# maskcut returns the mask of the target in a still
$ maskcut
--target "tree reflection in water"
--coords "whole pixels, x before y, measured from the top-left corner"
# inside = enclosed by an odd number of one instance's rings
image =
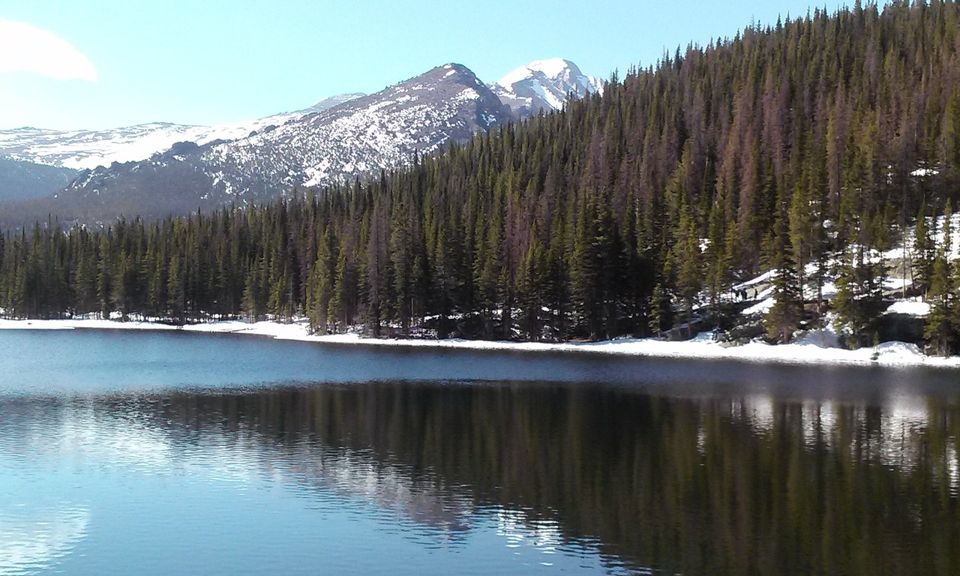
[[[239,392],[103,398],[92,400],[95,413],[133,415],[139,425],[162,433],[185,454],[187,445],[241,455],[244,468],[304,485],[330,488],[364,499],[455,535],[470,530],[473,516],[488,509],[517,512],[503,521],[542,527],[547,545],[596,546],[613,561],[689,574],[960,574],[957,443],[960,409],[955,401],[936,397],[886,400],[882,403],[784,400],[766,396],[678,398],[625,388],[585,385],[487,384],[481,385],[376,383]]]

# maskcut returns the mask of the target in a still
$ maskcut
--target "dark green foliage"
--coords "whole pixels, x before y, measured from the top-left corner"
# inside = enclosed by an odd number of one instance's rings
[[[933,353],[941,355],[947,355],[957,352],[960,346],[960,291],[954,271],[956,264],[951,262],[948,257],[952,250],[952,205],[948,202],[944,214],[943,241],[938,247],[932,266],[928,298],[931,308],[925,327],[925,336]]]
[[[924,206],[943,206],[960,192],[960,51],[957,2],[895,3],[881,10],[873,4],[829,15],[823,11],[769,28],[750,27],[734,38],[666,55],[655,67],[630,70],[622,82],[614,77],[599,94],[568,104],[567,109],[481,135],[434,158],[417,159],[409,169],[305,194],[295,191],[284,202],[154,223],[120,221],[105,231],[61,230],[54,221],[24,233],[7,233],[0,248],[0,305],[10,317],[45,317],[75,314],[141,314],[183,321],[212,317],[308,317],[314,330],[325,333],[362,325],[372,334],[405,335],[430,330],[441,336],[536,339],[599,338],[670,330],[674,320],[717,322],[730,286],[769,267],[777,270],[774,306],[765,326],[771,340],[788,341],[807,315],[825,312],[821,299],[804,311],[804,300],[821,291],[830,259],[848,252],[837,305],[843,327],[861,338],[881,302],[885,264],[870,257],[896,242],[889,231],[904,230]],[[935,272],[921,226],[916,259],[917,285],[926,288]],[[955,291],[957,278],[947,270],[944,282]],[[912,173],[920,166],[930,169],[921,179]]]
[[[935,259],[930,294],[931,310],[926,322],[925,335],[933,352],[940,355],[948,355],[956,350],[957,340],[957,328],[954,322],[956,302],[956,296],[955,291],[950,289],[950,266],[941,252]]]
[[[765,320],[767,338],[776,343],[785,343],[790,342],[802,319],[803,311],[801,296],[800,274],[792,249],[788,246],[789,234],[783,218],[778,218],[771,241],[769,266],[776,274],[773,280],[773,295],[774,303]]]
[[[912,255],[913,263],[912,271],[913,275],[913,284],[920,293],[925,294],[929,288],[933,270],[933,265],[935,254],[934,245],[928,230],[926,208],[924,203],[917,216],[914,232],[913,251]]]
[[[865,251],[861,249],[854,254],[844,254],[838,266],[837,275],[837,293],[833,305],[836,315],[835,323],[836,327],[849,346],[854,348],[873,344],[877,329],[876,325],[883,307],[882,276],[880,272],[883,263],[871,259]]]

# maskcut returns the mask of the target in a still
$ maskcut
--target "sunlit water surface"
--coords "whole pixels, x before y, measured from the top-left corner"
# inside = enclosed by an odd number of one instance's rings
[[[587,355],[409,350],[307,344],[225,336],[88,331],[60,332],[0,332],[0,576],[44,574],[676,574],[960,574],[960,520],[957,439],[960,428],[960,372],[769,366],[727,362],[686,362]]]

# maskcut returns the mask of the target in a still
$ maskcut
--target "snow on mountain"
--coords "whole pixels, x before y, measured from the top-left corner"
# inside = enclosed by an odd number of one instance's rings
[[[452,141],[464,141],[478,130],[487,130],[507,120],[509,114],[496,97],[464,65],[448,64],[371,96],[355,100],[335,108],[238,141],[213,147],[204,157],[212,164],[230,168],[230,172],[243,174],[242,180],[264,177],[271,179],[274,186],[288,188],[298,185],[319,185],[401,165],[409,161],[414,153],[433,154]],[[232,188],[240,191],[246,184],[237,180]],[[263,174],[266,166],[270,174]]]
[[[288,194],[296,187],[329,184],[408,164],[416,154],[425,155],[436,153],[452,142],[466,140],[479,131],[489,130],[511,120],[511,111],[467,68],[458,64],[447,64],[369,96],[361,97],[265,126],[237,139],[204,143],[183,142],[148,159],[98,168],[81,174],[73,183],[40,209],[62,215],[66,221],[105,222],[117,216],[137,214],[148,218],[213,209],[227,203],[260,202]]]
[[[5,223],[15,225],[54,213],[66,222],[105,223],[119,216],[153,218],[219,208],[223,204],[261,202],[289,194],[296,188],[341,182],[409,164],[416,154],[429,155],[440,151],[453,142],[461,142],[512,120],[562,108],[567,99],[601,91],[603,85],[566,59],[539,60],[512,71],[494,85],[485,85],[465,66],[449,63],[371,95],[347,94],[325,99],[308,108],[251,121],[211,127],[156,123],[99,131],[62,131],[27,128],[0,131],[0,155],[41,164],[84,169],[76,179],[52,198],[34,201],[6,211]]]
[[[581,98],[590,93],[602,93],[602,82],[597,78],[584,75],[577,65],[567,59],[555,58],[535,61],[511,71],[490,87],[505,104],[510,107],[516,117],[524,117],[544,111],[560,110],[570,96]]]
[[[190,141],[201,145],[218,140],[232,140],[246,137],[252,133],[340,105],[363,95],[359,94],[345,94],[325,99],[306,109],[274,115],[254,120],[213,126],[198,126],[159,122],[102,130],[77,130],[71,131],[40,129],[30,127],[4,130],[0,130],[0,155],[21,161],[80,170],[109,166],[115,162],[121,163],[141,160],[168,149],[177,142]]]
[[[86,130],[66,131],[25,128],[0,131],[0,153],[19,160],[77,169],[88,169],[146,158],[159,151],[166,150],[176,142],[191,141],[203,143],[220,138],[244,136],[255,130],[262,120],[247,124],[237,124],[219,127],[193,126],[164,123],[151,123],[106,130]]]
[[[347,93],[326,98],[309,107],[305,112],[321,112],[350,101],[366,96],[364,93]]]
[[[365,94],[351,93],[330,97],[302,110],[278,114],[254,120],[213,126],[186,125],[163,122],[156,122],[103,130],[53,130],[28,127],[0,130],[0,155],[13,160],[76,170],[83,170],[142,160],[167,150],[176,143],[187,141],[202,145],[222,140],[242,140],[255,133],[274,129],[312,114],[320,113],[363,98]],[[602,90],[602,84],[598,79],[584,75],[576,65],[568,60],[558,58],[536,61],[516,69],[488,88],[511,110],[513,118],[521,118],[540,112],[560,109],[570,94],[578,98]],[[308,182],[320,182],[339,164],[333,160],[327,169],[318,161]],[[365,169],[361,163],[343,162],[347,174]]]

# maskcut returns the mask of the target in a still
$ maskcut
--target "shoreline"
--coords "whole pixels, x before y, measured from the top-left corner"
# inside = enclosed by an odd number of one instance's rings
[[[87,319],[62,320],[0,320],[0,330],[120,330],[250,335],[282,340],[333,344],[402,347],[421,347],[483,351],[488,350],[525,352],[566,352],[640,356],[660,358],[703,360],[731,360],[747,362],[831,366],[838,365],[871,366],[901,368],[919,367],[960,369],[960,356],[944,357],[926,356],[914,345],[901,342],[887,342],[875,347],[853,350],[819,345],[809,340],[799,343],[773,345],[757,342],[741,345],[725,345],[713,341],[708,334],[686,341],[674,342],[652,339],[621,338],[597,342],[569,343],[545,343],[450,339],[446,340],[368,338],[353,333],[326,335],[310,335],[306,322],[283,323],[271,321],[252,323],[240,321],[215,321],[179,326],[150,321],[126,321]]]

